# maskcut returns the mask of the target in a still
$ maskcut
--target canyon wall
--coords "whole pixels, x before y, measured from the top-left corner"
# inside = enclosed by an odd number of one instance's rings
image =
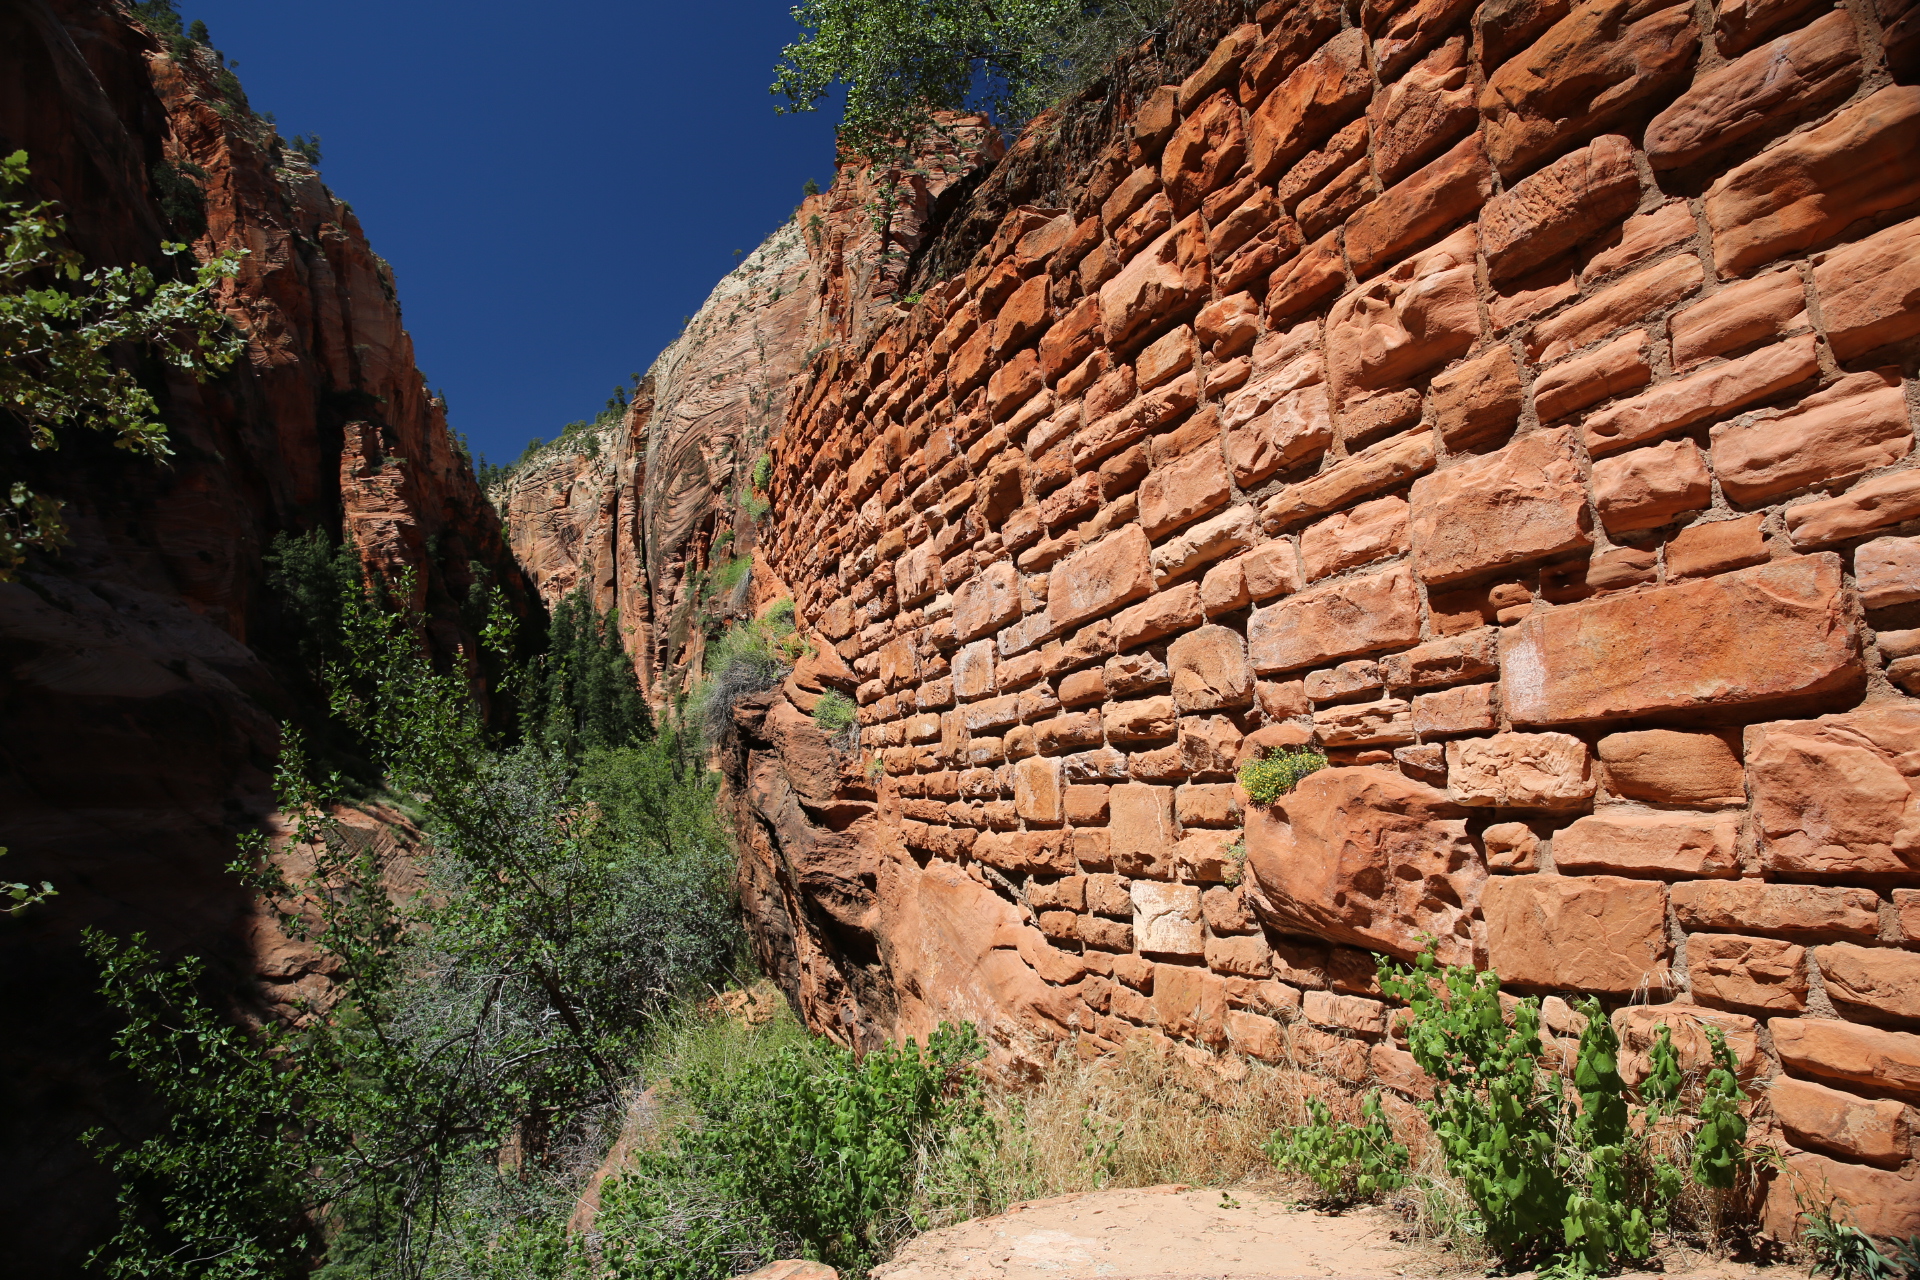
[[[21,0],[0,7],[0,152],[29,152],[32,198],[56,201],[89,265],[145,264],[166,275],[162,239],[191,240],[202,257],[231,247],[249,250],[239,275],[218,296],[247,345],[234,370],[203,385],[157,367],[141,370],[162,405],[174,455],[163,464],[132,457],[91,432],[67,431],[58,450],[34,455],[17,432],[2,443],[9,475],[63,501],[74,544],[31,560],[18,581],[0,586],[0,835],[6,880],[51,881],[60,895],[19,919],[0,921],[0,1003],[7,1011],[0,1061],[6,1088],[0,1159],[0,1228],[10,1275],[70,1275],[114,1221],[113,1182],[76,1139],[96,1126],[111,1140],[138,1135],[149,1118],[132,1083],[106,1057],[113,1022],[92,992],[98,977],[77,946],[83,926],[123,937],[140,930],[166,955],[206,955],[220,981],[272,997],[305,977],[302,955],[268,930],[256,943],[254,906],[225,873],[238,832],[265,817],[280,722],[314,696],[296,658],[297,639],[267,593],[262,561],[275,533],[351,529],[365,561],[389,573],[413,568],[437,647],[451,658],[471,642],[460,616],[476,571],[526,601],[499,525],[415,366],[389,268],[371,250],[351,210],[256,116],[209,48],[164,42],[105,0]]]
[[[977,1021],[1006,1071],[1144,1036],[1269,1059],[1289,1051],[1412,1096],[1423,1084],[1391,1031],[1369,952],[1491,967],[1513,991],[1543,995],[1553,1035],[1575,1033],[1571,996],[1597,994],[1620,1026],[1631,1080],[1660,1021],[1698,1067],[1708,1026],[1724,1029],[1757,1098],[1756,1123],[1792,1154],[1769,1194],[1769,1225],[1790,1230],[1795,1187],[1841,1195],[1876,1235],[1920,1230],[1912,1108],[1920,1093],[1920,484],[1913,435],[1920,418],[1920,21],[1908,0],[1700,0],[1278,0],[1218,37],[1166,83],[1109,94],[1105,140],[1024,204],[987,205],[991,175],[948,225],[974,229],[918,256],[954,269],[809,358],[778,438],[763,570],[791,591],[816,649],[780,688],[739,703],[728,763],[743,817],[743,892],[762,958],[818,1028],[850,1041],[925,1033],[943,1018]],[[1235,771],[1260,753],[1312,746],[1329,764],[1272,805],[1253,804]],[[833,687],[857,698],[858,737],[829,741],[808,712]],[[1058,115],[1036,122],[998,171],[1043,144]]]

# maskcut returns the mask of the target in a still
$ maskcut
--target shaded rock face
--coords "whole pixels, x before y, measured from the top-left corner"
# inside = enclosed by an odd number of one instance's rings
[[[850,1039],[923,1034],[942,1018],[981,1018],[1007,1071],[1030,1069],[1070,1040],[1089,1053],[1143,1035],[1272,1057],[1287,1033],[1345,1076],[1416,1091],[1387,1035],[1368,950],[1408,956],[1428,937],[1519,991],[1685,1010],[1692,1053],[1706,1023],[1734,1030],[1745,1077],[1785,1081],[1790,1159],[1872,1201],[1884,1230],[1920,1230],[1911,1151],[1879,1102],[1920,1102],[1920,1017],[1909,976],[1920,927],[1914,772],[1920,630],[1908,539],[1920,532],[1920,472],[1914,465],[1920,301],[1911,265],[1920,205],[1911,123],[1918,99],[1905,28],[1800,8],[1569,6],[1413,6],[1342,31],[1338,8],[1291,0],[1223,19],[1191,61],[1150,84],[1115,78],[1104,133],[1055,181],[1030,177],[1071,108],[1036,125],[927,242],[912,294],[814,356],[788,402],[759,556],[810,632],[834,647],[861,711],[858,744],[822,744],[796,718],[816,688],[773,691],[742,716],[729,764],[742,803],[748,912],[761,953],[816,1028]],[[1267,810],[1236,790],[1235,768],[1258,749],[1322,746],[1331,766]],[[1638,1054],[1654,1031],[1626,1018]]]
[[[469,640],[459,618],[474,566],[523,595],[497,521],[416,368],[388,268],[372,251],[353,215],[299,158],[272,150],[266,126],[220,96],[210,52],[180,62],[120,10],[97,0],[26,0],[0,8],[0,150],[29,152],[34,198],[57,200],[88,263],[166,265],[160,241],[193,238],[193,217],[169,222],[155,191],[155,165],[197,166],[205,221],[199,252],[245,247],[250,256],[218,301],[248,341],[233,371],[202,386],[172,373],[153,381],[175,453],[165,466],[130,458],[87,432],[69,432],[58,452],[29,454],[17,434],[5,444],[8,472],[63,501],[75,541],[0,590],[0,838],[11,879],[52,880],[60,896],[0,931],[7,1026],[0,1067],[10,1084],[0,1178],[0,1233],[18,1275],[71,1274],[113,1219],[112,1187],[75,1139],[88,1127],[133,1137],[146,1122],[137,1093],[106,1059],[111,1023],[91,992],[96,979],[76,940],[85,925],[121,936],[144,930],[163,953],[207,955],[216,974],[239,983],[257,974],[267,1001],[309,976],[279,942],[256,932],[252,906],[223,873],[239,830],[265,817],[280,718],[302,714],[290,642],[267,594],[262,558],[276,532],[350,528],[366,561],[391,575],[411,568],[436,647],[449,656]]]

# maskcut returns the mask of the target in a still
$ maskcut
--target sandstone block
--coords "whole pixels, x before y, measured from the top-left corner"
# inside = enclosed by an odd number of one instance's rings
[[[1695,999],[1711,1005],[1781,1012],[1804,1010],[1808,986],[1804,947],[1780,940],[1719,934],[1697,934],[1688,939],[1687,956],[1689,977]]]
[[[1903,1162],[1909,1150],[1911,1126],[1909,1107],[1889,1099],[1869,1100],[1815,1083],[1782,1075],[1775,1078],[1766,1093],[1774,1116],[1793,1143],[1877,1165],[1896,1165]]]
[[[1222,185],[1239,169],[1246,156],[1246,140],[1240,108],[1231,91],[1215,94],[1189,113],[1168,142],[1161,160],[1161,179],[1173,203],[1175,216],[1182,216],[1195,209],[1209,192]]]
[[[1209,618],[1222,614],[1236,612],[1252,602],[1245,583],[1244,566],[1238,559],[1210,568],[1200,583],[1203,610]]]
[[[1226,456],[1236,479],[1243,488],[1254,485],[1281,470],[1298,466],[1324,451],[1332,439],[1332,424],[1326,387],[1321,383],[1295,389],[1273,400],[1270,408],[1229,427],[1226,442]]]
[[[1804,400],[1796,410],[1767,421],[1721,423],[1711,430],[1714,467],[1724,491],[1732,501],[1750,505],[1806,485],[1831,481],[1890,464],[1907,455],[1913,441],[1897,372],[1857,373]]]
[[[964,642],[997,630],[1018,619],[1023,611],[1018,572],[1012,561],[1000,561],[988,566],[961,585],[954,593],[954,613],[956,637]]]
[[[1272,1018],[1255,1013],[1234,1009],[1227,1012],[1227,1028],[1230,1041],[1236,1049],[1249,1056],[1270,1064],[1282,1061],[1285,1051],[1280,1025]]]
[[[1600,237],[1580,255],[1584,262],[1583,275],[1591,279],[1604,278],[1645,262],[1686,241],[1694,235],[1696,226],[1691,209],[1685,202],[1675,201],[1627,219],[1617,231]]]
[[[1284,931],[1307,933],[1408,958],[1421,949],[1428,934],[1436,939],[1442,961],[1458,964],[1471,955],[1471,915],[1487,873],[1466,832],[1466,810],[1450,802],[1444,793],[1378,768],[1328,768],[1310,775],[1270,808],[1249,808],[1246,832],[1249,904],[1266,923]]]
[[[1850,16],[1842,12],[1831,12],[1806,27],[1774,41],[1703,77],[1651,121],[1646,136],[1647,157],[1656,170],[1674,169],[1693,164],[1748,137],[1779,129],[1811,106],[1845,97],[1859,82],[1861,53]]]
[[[1345,459],[1311,479],[1282,489],[1263,504],[1260,512],[1271,526],[1285,526],[1342,507],[1376,492],[1394,486],[1430,470],[1434,460],[1431,432],[1417,429],[1383,441]]]
[[[1817,886],[1769,884],[1752,880],[1688,882],[1672,885],[1671,896],[1675,914],[1684,928],[1727,930],[1746,933],[1830,934],[1845,933],[1871,937],[1878,933],[1878,899],[1872,890]]]
[[[1109,346],[1121,346],[1157,323],[1198,302],[1205,294],[1208,267],[1204,231],[1196,215],[1166,231],[1150,245],[1135,255],[1099,292],[1103,327]]]
[[[1214,1044],[1224,1044],[1226,1036],[1226,988],[1221,978],[1201,968],[1184,965],[1158,964],[1155,968],[1153,1006],[1156,1023],[1170,1036]]]
[[[1805,287],[1798,271],[1790,269],[1772,272],[1732,284],[1672,317],[1674,364],[1682,368],[1721,353],[1778,336],[1809,323],[1805,306]]]
[[[1581,740],[1559,733],[1503,733],[1487,738],[1447,743],[1447,758],[1450,798],[1463,805],[1561,810],[1585,807],[1595,794],[1587,746]]]
[[[1394,688],[1419,688],[1471,680],[1493,673],[1498,669],[1497,633],[1491,628],[1480,628],[1386,656],[1380,663],[1385,683]]]
[[[1661,988],[1669,950],[1665,933],[1665,885],[1608,876],[1579,877],[1527,875],[1495,877],[1486,883],[1482,895],[1490,962],[1502,981],[1528,986],[1624,994],[1648,987]]]
[[[1392,496],[1361,504],[1350,511],[1336,513],[1302,532],[1301,552],[1308,582],[1408,550],[1408,505],[1405,499]]]
[[[1253,934],[1223,937],[1211,937],[1206,940],[1204,950],[1207,967],[1216,973],[1259,979],[1270,977],[1272,970],[1271,949],[1262,935]]]
[[[1820,946],[1813,950],[1829,996],[1841,1009],[1871,1018],[1920,1019],[1920,954],[1891,948],[1869,947],[1848,943]]]
[[[1764,562],[1770,558],[1762,532],[1764,513],[1757,513],[1743,518],[1695,524],[1679,532],[1666,545],[1668,580],[1709,576]]]
[[[1491,276],[1496,281],[1512,280],[1568,251],[1633,211],[1640,199],[1640,183],[1632,163],[1632,145],[1624,136],[1608,135],[1549,164],[1486,203],[1480,215],[1481,237]]]
[[[1255,181],[1270,181],[1282,166],[1304,153],[1366,107],[1373,86],[1365,56],[1366,34],[1356,29],[1345,31],[1327,41],[1262,102],[1251,118],[1249,130],[1250,157]]]
[[[1492,439],[1511,430],[1518,420],[1524,397],[1517,366],[1511,348],[1502,345],[1473,360],[1457,365],[1434,377],[1428,398],[1433,407],[1435,424],[1450,450],[1457,450]]]
[[[1597,751],[1606,766],[1609,789],[1617,795],[1654,804],[1675,805],[1738,805],[1744,800],[1744,772],[1738,754],[1723,735],[1657,729],[1612,734],[1599,740]]]
[[[1383,571],[1321,585],[1253,612],[1248,625],[1249,648],[1255,670],[1262,674],[1303,668],[1372,651],[1407,646],[1419,639],[1419,610],[1411,575],[1404,564]]]
[[[1412,713],[1413,730],[1421,737],[1493,732],[1499,726],[1495,698],[1497,685],[1480,684],[1423,694],[1414,699]]]
[[[1862,545],[1855,552],[1856,589],[1863,606],[1870,609],[1887,607],[1920,599],[1920,538],[1878,538]]]
[[[1920,1095],[1920,1035],[1884,1030],[1841,1021],[1774,1017],[1766,1022],[1782,1065],[1797,1073],[1855,1084],[1879,1091],[1894,1092],[1909,1096]]]
[[[1782,561],[1713,578],[1536,612],[1503,632],[1501,639],[1504,698],[1508,717],[1520,724],[1554,724],[1669,711],[1725,706],[1840,688],[1859,677],[1857,641],[1842,609],[1839,557],[1827,554]]]
[[[1328,314],[1326,347],[1329,377],[1336,401],[1347,401],[1355,389],[1392,387],[1466,352],[1480,335],[1479,314],[1473,279],[1477,241],[1475,229],[1467,227],[1431,248],[1408,257],[1385,274],[1373,277],[1334,304]]]
[[[1539,837],[1524,823],[1508,822],[1491,825],[1484,831],[1482,837],[1489,868],[1495,870],[1526,872],[1538,870]]]
[[[1076,707],[1089,703],[1103,701],[1108,694],[1100,669],[1089,669],[1069,673],[1060,680],[1059,696],[1063,706]]]
[[[1103,951],[1125,954],[1132,952],[1134,947],[1133,932],[1130,924],[1097,916],[1082,916],[1079,920],[1080,938],[1086,946]]]
[[[1172,698],[1180,711],[1189,713],[1245,706],[1252,700],[1253,678],[1244,643],[1239,633],[1224,627],[1209,625],[1184,633],[1168,649],[1167,665],[1172,675]]]
[[[1810,547],[1850,538],[1920,515],[1920,469],[1878,477],[1858,485],[1839,498],[1802,504],[1788,509],[1785,520],[1795,547]]]
[[[1266,303],[1269,321],[1283,320],[1318,302],[1344,285],[1346,279],[1344,260],[1339,243],[1340,231],[1336,229],[1310,244],[1283,269],[1274,271]]]
[[[1365,278],[1406,250],[1428,241],[1470,216],[1492,191],[1492,176],[1479,135],[1471,134],[1443,155],[1397,183],[1347,221],[1345,239],[1349,260],[1356,275]]]
[[[1735,1060],[1735,1077],[1747,1087],[1772,1065],[1758,1043],[1758,1023],[1750,1016],[1693,1005],[1669,1004],[1661,1005],[1629,1005],[1615,1010],[1610,1019],[1621,1043],[1617,1066],[1628,1085],[1637,1087],[1651,1071],[1650,1051],[1662,1026],[1668,1029],[1670,1044],[1682,1071],[1699,1076],[1711,1069],[1714,1060],[1706,1028],[1719,1028]]]
[[[1534,360],[1551,361],[1580,349],[1619,330],[1644,325],[1650,318],[1696,290],[1705,278],[1699,258],[1685,254],[1648,266],[1535,326],[1527,342],[1529,354]]]
[[[1103,709],[1102,714],[1107,737],[1112,742],[1142,741],[1169,738],[1175,733],[1177,711],[1174,699],[1165,694],[1156,697],[1108,703]]]
[[[1242,817],[1236,786],[1232,784],[1205,784],[1193,783],[1178,788],[1176,792],[1176,812],[1182,827],[1239,827]]]
[[[1920,86],[1889,86],[1841,111],[1830,121],[1772,147],[1717,179],[1706,193],[1704,207],[1718,265],[1727,273],[1742,274],[1776,257],[1808,249],[1836,235],[1855,220],[1920,199],[1920,156],[1910,142],[1920,124]]]
[[[1657,387],[1637,397],[1588,415],[1583,424],[1588,451],[1598,456],[1715,418],[1731,416],[1739,410],[1775,397],[1817,375],[1814,339],[1809,334],[1782,342],[1727,363]]]
[[[1305,693],[1304,681],[1256,681],[1255,690],[1257,704],[1269,721],[1283,721],[1308,714],[1311,708]]]
[[[1122,875],[1164,874],[1169,864],[1174,838],[1172,815],[1172,788],[1127,781],[1112,788],[1109,795],[1110,815],[1108,833],[1114,866]]]
[[[1780,1238],[1791,1238],[1805,1226],[1791,1188],[1819,1187],[1823,1196],[1830,1196],[1846,1206],[1847,1221],[1871,1236],[1886,1238],[1911,1234],[1920,1222],[1920,1181],[1889,1170],[1834,1160],[1812,1152],[1798,1152],[1786,1157],[1787,1174],[1772,1181],[1761,1221],[1763,1228]]]
[[[1220,715],[1206,717],[1186,716],[1179,721],[1177,770],[1187,775],[1230,775],[1237,765],[1244,736],[1230,718]]]
[[[1241,887],[1213,886],[1204,892],[1202,900],[1203,915],[1209,929],[1216,935],[1258,932],[1260,926],[1247,905]]]
[[[1733,817],[1659,813],[1609,813],[1584,816],[1556,835],[1553,847],[1556,868],[1568,874],[1599,872],[1704,877],[1737,875],[1738,820]]]
[[[1527,434],[1498,452],[1417,479],[1411,491],[1411,530],[1416,549],[1414,562],[1424,582],[1443,582],[1590,544],[1585,487],[1571,427]]]
[[[1323,990],[1303,992],[1301,1012],[1308,1022],[1369,1035],[1383,1035],[1386,1030],[1386,1008],[1380,1001],[1357,996],[1339,995]]]
[[[1535,382],[1535,407],[1542,422],[1549,422],[1585,408],[1601,400],[1624,394],[1647,384],[1653,375],[1646,354],[1647,331],[1635,330],[1591,352],[1553,366]]]
[[[1146,880],[1134,880],[1129,888],[1133,909],[1133,927],[1136,943],[1141,954],[1200,956],[1204,950],[1199,888],[1189,885],[1172,884]],[[1156,972],[1156,986],[1163,976],[1163,972]]]
[[[1112,696],[1120,697],[1165,686],[1171,681],[1170,673],[1162,659],[1151,650],[1117,655],[1108,659],[1104,668],[1104,680]]]
[[[1382,686],[1378,664],[1370,660],[1359,659],[1343,663],[1335,668],[1308,673],[1305,683],[1307,697],[1317,702],[1351,699],[1355,695],[1372,693],[1377,695]]]
[[[1204,618],[1198,583],[1187,582],[1157,594],[1114,616],[1113,629],[1116,647],[1130,648],[1199,624]]]
[[[1316,735],[1328,747],[1402,743],[1412,741],[1415,731],[1411,705],[1402,700],[1390,698],[1371,703],[1338,705],[1317,710],[1313,716]]]
[[[1212,450],[1201,450],[1150,472],[1140,490],[1140,519],[1149,536],[1155,538],[1219,510],[1230,500],[1232,491],[1223,456]]]
[[[1303,1024],[1294,1024],[1288,1028],[1288,1057],[1299,1066],[1356,1084],[1366,1081],[1372,1066],[1367,1042],[1332,1034]]]
[[[1817,256],[1813,274],[1830,343],[1839,359],[1846,360],[1875,348],[1920,333],[1920,219],[1910,219],[1861,241]]]
[[[1090,825],[1104,825],[1108,816],[1108,786],[1099,784],[1073,784],[1065,787],[1063,804],[1065,815],[1065,820],[1077,826]]]
[[[1410,68],[1407,72],[1375,94],[1368,111],[1373,141],[1373,158],[1382,182],[1393,183],[1473,127],[1477,117],[1464,37],[1454,37]]]
[[[1883,874],[1909,871],[1920,862],[1920,806],[1913,789],[1920,763],[1910,754],[1920,749],[1920,710],[1896,704],[1804,721],[1782,721],[1748,726],[1744,753],[1766,868],[1780,874]]]
[[[1668,88],[1687,73],[1698,50],[1699,34],[1688,6],[1679,5],[1630,20],[1626,0],[1584,0],[1550,28],[1536,43],[1491,73],[1478,103],[1487,122],[1489,149],[1495,168],[1509,177],[1577,135],[1595,131]]]
[[[1134,909],[1128,880],[1117,874],[1097,873],[1086,877],[1088,910],[1105,915],[1130,918]],[[1150,970],[1134,962],[1116,966],[1116,976],[1144,990],[1150,988]],[[1133,974],[1144,973],[1145,977],[1137,981]]]
[[[1046,618],[1051,629],[1058,632],[1100,616],[1152,592],[1151,547],[1144,531],[1136,524],[1128,524],[1101,540],[1067,557],[1050,573]]]
[[[1015,809],[1021,818],[1038,823],[1058,823],[1064,820],[1064,798],[1060,761],[1056,758],[1034,756],[1014,762],[1013,770]]]
[[[1704,509],[1712,502],[1711,481],[1703,454],[1692,440],[1679,440],[1643,448],[1594,463],[1592,481],[1602,523],[1611,534],[1666,525],[1682,513]]]
[[[1230,849],[1240,840],[1237,832],[1221,830],[1192,830],[1187,832],[1175,846],[1173,857],[1174,876],[1181,881],[1216,884],[1225,880],[1234,862]]]

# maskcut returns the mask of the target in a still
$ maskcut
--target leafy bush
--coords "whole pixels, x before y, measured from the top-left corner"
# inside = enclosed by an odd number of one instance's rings
[[[297,135],[290,140],[289,147],[304,158],[310,165],[318,167],[322,161],[321,136],[316,133],[309,135]]]
[[[857,723],[858,709],[853,700],[837,690],[827,690],[817,700],[811,714],[817,725],[831,738],[838,737]]]
[[[654,724],[623,641],[618,610],[597,615],[583,587],[563,599],[552,615],[547,652],[527,672],[524,711],[525,731],[548,749],[576,759],[583,751],[629,747],[651,736]]]
[[[1856,1226],[1838,1219],[1830,1206],[1801,1210],[1800,1216],[1806,1224],[1802,1239],[1813,1259],[1810,1274],[1836,1280],[1893,1280],[1903,1272],[1897,1262],[1883,1253],[1872,1238]]]
[[[1262,758],[1250,760],[1239,769],[1238,782],[1255,804],[1270,804],[1291,790],[1304,777],[1326,766],[1326,757],[1317,751],[1303,747],[1297,750],[1285,749]]]
[[[765,491],[769,488],[772,476],[772,461],[770,455],[762,453],[754,464],[751,476],[753,487],[758,490]]]
[[[776,686],[804,650],[804,642],[796,631],[791,600],[778,601],[761,618],[732,624],[707,647],[704,664],[707,675],[695,698],[700,720],[711,740],[718,740],[730,730],[732,708],[738,699]]]
[[[1327,1206],[1337,1208],[1365,1201],[1406,1185],[1409,1151],[1395,1139],[1380,1109],[1378,1092],[1361,1101],[1359,1124],[1333,1121],[1320,1099],[1308,1100],[1309,1122],[1276,1132],[1268,1142],[1267,1153],[1276,1166],[1303,1174],[1315,1184]]]

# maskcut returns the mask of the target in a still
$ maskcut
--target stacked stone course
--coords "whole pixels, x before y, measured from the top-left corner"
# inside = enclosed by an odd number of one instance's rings
[[[1798,1173],[1846,1198],[1869,1232],[1920,1230],[1911,1106],[1920,1094],[1920,601],[1920,341],[1920,34],[1901,0],[1676,4],[1645,0],[1285,0],[1230,33],[1192,76],[1147,95],[1064,207],[1016,209],[966,272],[933,288],[862,345],[821,354],[777,441],[770,560],[820,647],[783,691],[740,710],[753,835],[752,913],[785,978],[821,1024],[917,1035],[945,1016],[981,1020],[1008,1061],[1033,1061],[1069,1037],[1090,1053],[1142,1034],[1274,1060],[1288,1050],[1416,1095],[1424,1086],[1391,1029],[1367,952],[1409,957],[1425,944],[1543,997],[1554,1037],[1578,1034],[1571,996],[1600,995],[1621,1030],[1630,1081],[1662,1021],[1694,1067],[1719,1026]],[[1273,806],[1251,805],[1234,774],[1254,752],[1312,743],[1331,763]],[[859,747],[832,755],[802,712],[834,684],[859,701]],[[1794,1204],[1781,1179],[1769,1212],[1785,1228]]]

